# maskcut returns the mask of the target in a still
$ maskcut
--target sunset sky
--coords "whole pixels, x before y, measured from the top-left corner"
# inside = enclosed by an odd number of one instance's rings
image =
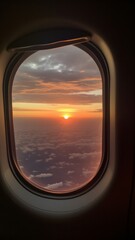
[[[75,46],[66,46],[64,47],[39,51],[33,54],[29,57],[21,64],[16,73],[14,78],[12,90],[12,104],[14,117],[37,117],[54,118],[63,117],[67,115],[72,118],[86,118],[101,117],[102,113],[102,81],[98,66],[88,53]]]

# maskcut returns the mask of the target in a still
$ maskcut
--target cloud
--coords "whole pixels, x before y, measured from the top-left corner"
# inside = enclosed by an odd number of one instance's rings
[[[57,143],[57,148],[69,147],[74,146],[78,147],[79,145],[79,147],[82,146],[82,147],[85,146],[91,146],[89,145],[94,144],[93,141],[91,143],[91,138],[86,139],[84,138],[80,138],[80,134],[79,133],[75,133],[77,134],[76,140],[74,141],[67,141],[65,142],[61,141],[58,145]]]
[[[58,168],[54,165],[52,166],[50,166],[49,169],[53,169]]]
[[[45,162],[49,162],[53,160],[53,158],[51,157],[49,157],[45,159]]]
[[[101,102],[101,92],[97,92],[102,88],[102,84],[101,75],[98,66],[88,53],[74,46],[66,46],[68,47],[54,49],[50,50],[45,50],[39,51],[33,54],[24,61],[20,66],[16,73],[13,83],[13,101],[16,102],[18,101],[27,102],[58,103],[81,104],[88,104],[88,102]]]
[[[68,174],[69,174],[69,175],[74,173],[76,171],[72,170],[70,170],[66,173]]]
[[[24,153],[33,152],[33,148],[31,148],[27,146],[25,146],[25,145],[21,147],[21,151]]]
[[[61,94],[57,92],[56,94],[29,94],[21,95],[21,94],[16,97],[16,101],[18,102],[39,103],[54,104],[52,103],[59,104],[72,104],[78,105],[83,104],[100,103],[102,99],[102,97],[100,96],[84,94],[79,95],[70,95],[62,93]]]
[[[45,187],[43,188],[51,190],[55,190],[59,188],[63,187],[63,182],[61,181],[62,182],[57,182],[53,184],[49,184]]]
[[[39,173],[41,174],[34,175],[30,175],[29,178],[45,178],[52,177],[54,175],[51,173]]]
[[[80,159],[93,158],[97,157],[102,153],[100,152],[92,152],[88,153],[70,153],[69,155],[69,159],[80,158]]]
[[[67,187],[71,187],[73,184],[73,182],[71,181],[66,181],[65,184]]]
[[[51,153],[45,160],[45,162],[49,162],[53,160],[56,156],[56,154],[55,153]],[[44,149],[46,148],[45,146]]]
[[[51,152],[50,157],[56,157],[56,153],[52,153]]]
[[[64,161],[60,161],[59,163],[58,161],[59,168],[63,168],[66,164],[66,162]]]
[[[35,162],[38,163],[43,161],[43,159],[36,159]]]
[[[83,168],[82,171],[83,176],[86,177],[90,177],[90,178],[95,175],[96,171],[94,171]],[[97,169],[96,168],[96,170],[97,170]]]
[[[37,146],[37,149],[40,151],[44,150],[44,146]]]
[[[75,46],[65,46],[67,47],[39,51],[33,54],[25,60],[23,64],[20,66],[20,70],[24,72],[28,72],[30,76],[32,72],[34,73],[39,71],[39,73],[43,71],[54,71],[59,73],[63,72],[67,70],[70,72],[74,71],[78,71],[83,74],[83,73],[87,72],[88,74],[89,72],[93,74],[94,75],[99,75],[99,70],[97,66],[89,54]]]

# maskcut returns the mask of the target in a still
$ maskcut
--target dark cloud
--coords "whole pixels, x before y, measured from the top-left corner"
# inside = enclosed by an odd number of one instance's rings
[[[46,70],[40,69],[34,69],[28,68],[22,71],[26,71],[27,74],[24,74],[24,79],[22,77],[22,80],[31,78],[33,79],[33,78],[37,80],[41,80],[45,82],[62,82],[66,81],[70,82],[75,81],[79,81],[85,79],[97,78],[100,77],[99,73],[98,75],[96,70],[94,70],[88,71],[84,69],[85,70],[72,70],[66,69],[62,70],[54,69],[44,69]],[[22,72],[21,73],[19,69],[18,74],[19,75],[20,73],[20,76]],[[20,77],[19,76],[19,81],[21,81]]]
[[[56,49],[39,51],[33,54],[26,59],[21,65],[16,73],[13,83],[13,102],[24,102],[59,103],[80,104],[84,104],[96,102],[101,102],[101,96],[89,95],[82,94],[74,95],[74,93],[96,90],[101,89],[102,87],[101,75],[95,61],[91,58],[89,54],[78,48],[74,46],[67,46],[67,47]]]
[[[89,95],[81,94],[81,97],[78,93],[78,95],[74,95],[58,94],[26,94],[24,95],[17,95],[15,99],[18,102],[24,102],[39,103],[43,103],[54,104],[52,103],[59,104],[70,104],[74,105],[87,104],[96,103],[100,103],[102,98],[100,97],[102,96]],[[26,97],[23,97],[24,96]]]
[[[90,55],[77,47],[73,46],[65,46],[67,47],[58,48],[50,50],[45,50],[39,51],[27,58],[22,65],[21,64],[20,70],[26,72],[32,72],[33,69],[34,73],[36,70],[40,72],[48,70],[53,70],[58,71],[58,70],[62,71],[66,70],[71,71],[75,71],[79,72],[83,70],[91,75],[92,71],[93,72],[98,76],[100,75],[98,68]]]

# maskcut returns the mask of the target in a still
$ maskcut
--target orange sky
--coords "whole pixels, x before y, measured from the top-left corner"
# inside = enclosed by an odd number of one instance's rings
[[[98,67],[94,60],[90,56],[89,54],[77,47],[73,46],[65,46],[67,47],[48,50],[39,51],[33,54],[24,61],[17,70],[13,83],[12,92],[12,104],[14,117],[21,117],[60,118],[67,114],[72,118],[93,118],[102,116],[102,78]]]
[[[58,104],[54,106],[52,104],[48,104],[30,103],[21,103],[15,102],[17,103],[13,103],[13,115],[16,117],[39,117],[44,118],[42,117],[53,118],[62,117],[66,114],[73,118],[90,118],[101,117],[102,115],[102,111],[96,111],[96,109],[101,109],[102,106],[101,103],[95,104],[94,103],[88,106],[84,105],[76,105],[78,106],[72,105],[62,104]]]

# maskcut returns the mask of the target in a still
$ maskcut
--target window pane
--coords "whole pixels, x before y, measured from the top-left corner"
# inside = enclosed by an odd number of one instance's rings
[[[13,118],[15,139],[16,151],[16,161],[21,175],[30,183],[38,188],[48,192],[61,194],[71,192],[80,189],[92,180],[97,173],[101,165],[102,155],[102,112],[103,107],[102,98],[102,77],[96,62],[87,52],[75,46],[66,46],[60,48],[38,51],[29,56],[19,67],[15,75],[12,88],[12,96]]]

